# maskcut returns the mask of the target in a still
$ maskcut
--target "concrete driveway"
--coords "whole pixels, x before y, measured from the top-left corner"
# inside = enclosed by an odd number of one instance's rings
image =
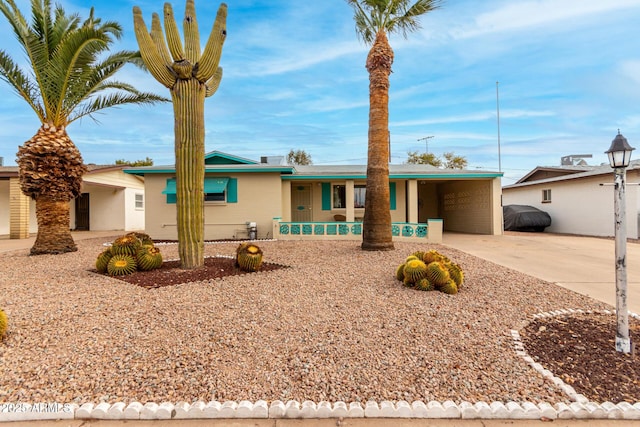
[[[509,232],[499,236],[475,235],[456,233],[444,233],[443,244],[523,273],[551,282],[609,304],[615,309],[615,241],[611,239],[538,233],[522,233]],[[627,246],[627,267],[628,309],[635,313],[640,313],[640,244],[629,242]]]

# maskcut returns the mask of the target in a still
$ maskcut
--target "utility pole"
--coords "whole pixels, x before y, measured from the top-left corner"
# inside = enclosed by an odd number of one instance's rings
[[[501,160],[500,133],[500,123],[499,102],[499,88],[498,90],[499,83],[500,82],[496,81],[496,91],[497,113],[497,118],[498,140],[498,152],[499,168],[499,172],[501,172]]]
[[[426,144],[426,152],[428,155],[429,150],[428,149],[428,140],[432,138],[434,138],[434,136],[425,136],[427,137],[420,138],[416,141],[420,141],[424,140]]]

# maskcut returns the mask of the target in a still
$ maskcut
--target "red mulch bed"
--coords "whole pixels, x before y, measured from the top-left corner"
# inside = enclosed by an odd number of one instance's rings
[[[615,351],[616,315],[592,314],[590,315],[561,316],[550,318],[538,319],[531,323],[520,332],[525,349],[533,359],[591,401],[618,403],[624,401],[631,403],[640,402],[640,360],[637,354],[625,354]],[[632,339],[640,337],[640,321],[629,317],[630,325],[630,335]]]
[[[244,271],[235,266],[235,259],[222,257],[207,257],[205,260],[205,267],[191,270],[184,270],[180,268],[180,261],[164,261],[161,268],[149,271],[137,271],[129,275],[121,276],[113,276],[114,278],[149,289],[157,288],[191,282],[197,282],[217,279],[228,276],[254,273]],[[263,262],[258,272],[266,272],[288,267],[280,264]]]

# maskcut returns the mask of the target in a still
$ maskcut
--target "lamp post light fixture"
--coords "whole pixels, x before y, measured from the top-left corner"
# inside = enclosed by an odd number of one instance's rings
[[[625,190],[626,170],[630,162],[631,152],[635,149],[630,146],[626,138],[618,132],[609,149],[605,152],[608,156],[610,165],[614,170],[614,197],[615,231],[616,305],[617,329],[615,341],[616,351],[624,353],[631,353],[631,342],[629,334],[629,326],[627,304],[626,240],[626,211]]]

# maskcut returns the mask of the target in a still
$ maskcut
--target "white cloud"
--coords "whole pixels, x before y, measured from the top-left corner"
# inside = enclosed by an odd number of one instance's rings
[[[478,122],[492,119],[496,119],[497,113],[489,110],[484,112],[473,113],[462,115],[457,115],[428,119],[404,121],[391,123],[394,127],[428,125],[449,123],[470,122]],[[509,118],[514,119],[532,117],[545,117],[554,116],[555,112],[547,111],[507,110],[503,111],[500,111],[500,119]]]
[[[533,27],[562,23],[564,29],[580,23],[580,18],[602,14],[628,8],[639,8],[638,0],[610,0],[606,1],[592,0],[532,0],[530,1],[512,1],[504,2],[502,6],[492,11],[480,14],[476,18],[473,26],[454,32],[454,38],[468,38],[497,32],[526,30]]]
[[[633,82],[640,85],[640,60],[628,60],[622,62],[619,67],[622,75],[628,78]]]
[[[236,77],[250,77],[274,75],[282,74],[307,69],[322,63],[333,61],[342,57],[362,52],[362,47],[355,42],[347,42],[330,45],[325,41],[318,45],[297,45],[291,44],[285,49],[278,52],[272,52],[269,57],[255,61],[251,65],[243,64],[235,70]]]

